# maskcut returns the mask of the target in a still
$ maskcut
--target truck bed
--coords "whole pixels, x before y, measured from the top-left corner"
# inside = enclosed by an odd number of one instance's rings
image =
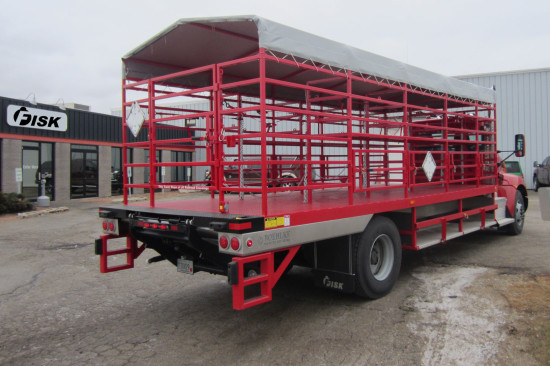
[[[435,203],[495,193],[494,185],[483,185],[479,187],[463,185],[451,185],[447,191],[444,186],[436,186],[418,187],[407,194],[404,189],[391,189],[378,191],[354,193],[353,198],[353,203],[349,204],[347,189],[330,189],[314,192],[314,201],[304,204],[301,192],[284,192],[268,195],[268,206],[270,210],[265,218],[272,217],[289,216],[290,226],[307,224],[369,214],[399,210],[415,206],[423,206]],[[153,214],[180,215],[184,213],[188,216],[228,217],[248,216],[261,217],[261,195],[246,194],[242,200],[236,194],[224,196],[229,208],[229,214],[220,213],[217,199],[208,197],[188,200],[159,201],[155,202],[155,207],[150,207],[148,203],[138,203],[126,205],[106,206],[101,209],[122,209],[128,211],[136,211]]]

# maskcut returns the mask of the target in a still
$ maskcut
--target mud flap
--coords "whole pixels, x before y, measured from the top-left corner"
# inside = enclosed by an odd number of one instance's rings
[[[314,270],[314,282],[315,286],[345,293],[355,293],[355,275],[351,274],[343,273],[339,272],[318,270]]]

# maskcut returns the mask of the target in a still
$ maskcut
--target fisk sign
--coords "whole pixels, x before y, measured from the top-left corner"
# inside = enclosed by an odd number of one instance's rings
[[[62,132],[67,131],[67,115],[63,113],[40,109],[33,108],[14,105],[9,105],[7,108],[7,122],[10,126],[19,127],[58,131]]]

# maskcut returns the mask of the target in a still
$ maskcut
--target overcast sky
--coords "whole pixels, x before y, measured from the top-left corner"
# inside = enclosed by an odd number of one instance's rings
[[[79,103],[89,105],[94,112],[109,113],[112,107],[119,107],[121,103],[121,57],[180,18],[253,14],[343,43],[446,75],[458,75],[550,67],[550,1],[502,1],[386,0],[382,1],[324,0],[309,1],[211,0],[88,1],[23,0],[3,2],[0,17],[0,95],[24,100],[31,92],[35,94],[37,102],[53,104],[60,98],[66,103]]]

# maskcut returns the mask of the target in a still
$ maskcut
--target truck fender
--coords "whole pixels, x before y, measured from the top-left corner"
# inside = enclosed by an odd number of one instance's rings
[[[528,200],[527,191],[526,187],[522,178],[515,175],[509,174],[503,174],[502,182],[498,185],[497,190],[497,196],[502,197],[508,198],[507,199],[506,207],[509,214],[512,214],[514,211],[514,207],[516,191],[518,191],[522,194],[526,212],[528,207]]]

